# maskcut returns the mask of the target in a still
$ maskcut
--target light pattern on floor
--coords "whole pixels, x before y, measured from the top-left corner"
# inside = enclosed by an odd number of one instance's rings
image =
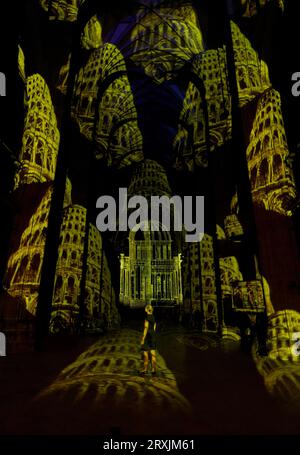
[[[291,410],[299,412],[300,408],[300,359],[297,340],[299,340],[300,326],[300,314],[293,310],[284,310],[275,313],[269,317],[268,325],[267,348],[268,356],[259,356],[257,350],[257,346],[253,346],[253,356],[258,370],[264,379],[265,385],[269,393],[280,400],[286,406]],[[293,347],[297,348],[294,351]]]
[[[158,372],[156,376],[141,377],[139,373],[141,366],[141,360],[140,341],[141,335],[138,331],[127,329],[109,335],[100,339],[79,356],[73,363],[64,369],[53,383],[36,397],[37,401],[46,397],[71,397],[74,403],[84,399],[89,398],[91,405],[120,406],[124,406],[134,409],[135,413],[144,413],[145,409],[162,408],[171,412],[188,414],[191,406],[178,389],[175,376],[167,367],[162,357],[157,352],[157,366]]]

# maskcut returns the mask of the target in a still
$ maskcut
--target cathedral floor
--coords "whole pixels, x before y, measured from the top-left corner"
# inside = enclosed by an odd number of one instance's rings
[[[45,352],[36,352],[10,355],[0,358],[0,434],[37,435],[59,434],[64,435],[108,435],[114,431],[126,434],[228,435],[233,434],[251,435],[256,434],[299,434],[299,425],[293,416],[269,395],[250,355],[242,352],[238,343],[232,342],[220,345],[215,337],[188,332],[179,327],[162,329],[158,336],[158,372],[156,376],[147,375],[143,378],[139,374],[141,355],[139,344],[141,330],[130,324],[118,331],[107,334],[78,338],[63,338],[51,341]]]

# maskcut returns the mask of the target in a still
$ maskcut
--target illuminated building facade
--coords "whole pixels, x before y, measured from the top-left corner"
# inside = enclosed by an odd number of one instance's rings
[[[147,229],[143,231],[143,226],[135,232],[130,230],[129,237],[129,256],[121,252],[120,261],[120,302],[131,307],[143,307],[148,303],[167,306],[180,305],[182,301],[181,254],[174,251],[174,233],[168,232],[164,226],[160,225],[157,231]],[[153,160],[144,160],[136,169],[132,176],[128,191],[129,195],[143,195],[149,202],[151,196],[171,196],[171,190],[166,173],[163,167]]]
[[[146,303],[170,305],[174,304],[176,305],[180,304],[182,300],[181,275],[181,260],[180,253],[176,258],[172,254],[172,243],[169,232],[161,230],[156,232],[150,230],[143,232],[144,231],[131,232],[129,240],[129,256],[125,256],[122,252],[120,260],[120,302],[133,307],[140,306],[144,307]]]

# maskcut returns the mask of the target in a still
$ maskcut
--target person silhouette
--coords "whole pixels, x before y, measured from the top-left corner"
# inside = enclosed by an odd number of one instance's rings
[[[151,354],[151,370],[152,374],[156,374],[156,324],[153,313],[153,308],[151,304],[147,304],[145,308],[146,315],[144,324],[144,328],[143,335],[141,341],[141,348],[143,352],[143,368],[140,374],[145,374],[148,372],[149,358]]]

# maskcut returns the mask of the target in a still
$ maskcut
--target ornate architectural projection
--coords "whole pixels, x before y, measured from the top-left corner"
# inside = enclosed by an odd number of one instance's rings
[[[258,273],[255,280],[245,281],[241,272],[238,260],[235,256],[219,257],[222,299],[224,304],[226,301],[230,301],[230,309],[236,312],[257,313],[262,313],[266,307],[267,314],[270,315],[274,313],[274,309],[272,304],[269,285],[266,279]],[[223,230],[217,225],[217,240],[241,241],[243,234],[243,229],[236,215],[231,214],[226,217],[224,221],[226,236]]]
[[[213,245],[213,240],[210,235],[205,234],[203,240],[199,243],[193,243],[185,244],[183,252],[183,263],[182,267],[183,281],[183,312],[191,314],[195,313],[202,317],[202,330],[208,332],[216,332],[218,328],[217,294],[216,285],[216,280]]]
[[[54,179],[56,163],[59,145],[59,136],[54,109],[48,88],[44,80],[38,73],[27,78],[27,112],[25,122],[21,154],[20,155],[21,164],[16,177],[16,187],[38,183],[43,184],[41,201],[30,219],[28,224],[21,236],[19,247],[11,254],[8,263],[6,281],[6,286],[10,295],[23,299],[29,312],[35,316],[39,290],[41,269],[46,239],[49,213],[52,194],[52,183]],[[78,303],[83,264],[83,252],[86,218],[86,209],[72,204],[70,180],[67,180],[64,202],[64,211],[56,274],[54,299],[51,326],[51,330],[56,331],[74,328],[78,314]],[[117,318],[117,312],[115,306],[115,293],[112,287],[110,273],[106,257],[102,247],[101,235],[95,227],[90,225],[85,306],[85,313],[87,317],[99,319],[104,316],[108,325],[113,325]]]
[[[73,22],[77,20],[78,10],[80,7],[86,0],[39,0],[42,7],[45,11],[49,13],[52,20],[65,21]],[[50,6],[50,11],[48,10]]]
[[[144,232],[140,230],[136,232],[131,231],[129,238],[129,257],[121,253],[120,266],[120,302],[126,305],[133,307],[143,306],[148,303],[163,305],[179,305],[182,301],[181,268],[181,255],[175,256],[172,255],[172,241],[169,232],[161,230],[156,232],[149,230]]]
[[[53,301],[53,308],[50,327],[52,332],[60,331],[69,327],[74,327],[79,313],[79,307],[80,285],[82,275],[84,242],[86,222],[86,208],[77,205],[65,207],[61,228],[59,253],[56,270],[56,274]],[[88,302],[86,309],[88,314],[94,313]],[[98,275],[94,278],[100,278],[100,273],[98,270]],[[100,256],[100,245],[97,252]],[[99,303],[95,300],[95,306]]]
[[[231,121],[230,112],[231,106],[228,83],[226,76],[226,57],[224,48],[216,50],[209,50],[195,57],[193,62],[192,71],[199,80],[199,84],[204,84],[205,98],[205,102],[207,106],[207,112],[209,120],[210,146],[212,150],[216,147],[220,146],[230,139],[231,135]],[[179,129],[174,141],[174,146],[176,157],[176,167],[180,166],[181,163],[185,163],[191,171],[195,165],[202,166],[207,166],[206,141],[206,131],[208,127],[205,121],[204,103],[199,89],[194,82],[190,82],[184,99],[182,113],[181,111]]]
[[[239,239],[243,236],[244,233],[243,228],[236,214],[231,214],[226,217],[224,221],[224,226],[226,234],[226,237],[232,240]]]
[[[72,111],[72,115],[77,123],[82,134],[89,140],[94,142],[97,148],[97,158],[102,159],[110,166],[123,167],[143,159],[142,146],[142,138],[137,121],[137,114],[131,89],[126,72],[126,67],[123,56],[114,45],[106,44],[91,53],[86,65],[80,70],[75,84]]]
[[[243,281],[239,282],[234,286],[233,299],[233,307],[236,312],[240,312],[255,313],[264,312],[265,306],[263,291],[263,286],[261,280],[254,280],[250,281]]]
[[[267,356],[254,358],[270,392],[300,401],[300,314],[296,312],[299,275],[299,257],[290,253],[294,246],[292,217],[297,195],[282,114],[280,94],[272,87],[267,66],[246,36],[255,36],[255,20],[240,18],[239,26],[231,21],[232,40],[240,113],[244,124],[245,142],[229,141],[236,138],[231,116],[232,102],[227,57],[231,51],[222,40],[223,33],[208,33],[208,42],[218,41],[218,48],[206,49],[203,39],[194,2],[143,0],[135,2],[134,14],[126,12],[119,23],[113,6],[100,20],[93,10],[81,26],[80,42],[74,60],[82,65],[78,70],[72,90],[71,118],[86,141],[78,141],[79,149],[74,161],[65,164],[76,178],[79,201],[97,196],[79,172],[84,165],[84,144],[88,141],[101,165],[99,169],[102,189],[111,175],[121,182],[129,183],[128,196],[168,196],[194,186],[189,173],[208,166],[208,151],[213,152],[211,172],[202,169],[198,172],[204,180],[198,183],[212,206],[208,208],[210,218],[224,219],[224,230],[216,225],[216,237],[209,229],[200,243],[184,243],[180,233],[168,232],[162,224],[159,231],[141,230],[115,234],[115,243],[111,242],[111,259],[104,247],[105,240],[93,224],[87,224],[87,208],[72,202],[71,184],[68,178],[63,207],[57,213],[57,219],[62,215],[61,225],[53,223],[49,238],[60,230],[60,244],[51,259],[58,255],[53,293],[50,332],[73,332],[83,321],[103,323],[109,328],[117,326],[119,319],[116,300],[130,308],[144,307],[147,303],[178,309],[180,314],[196,321],[207,339],[216,340],[219,332],[239,337],[238,325],[244,316],[253,322],[254,314],[265,313],[269,319]],[[26,79],[24,53],[19,45],[17,73],[26,84],[26,113],[14,197],[22,212],[15,225],[20,221],[8,263],[5,283],[9,302],[23,303],[29,313],[35,315],[39,296],[41,275],[60,139],[54,107],[47,84],[41,75],[35,74]],[[70,390],[78,400],[93,390],[93,399],[123,404],[128,393],[137,396],[136,404],[143,416],[142,403],[145,396],[154,406],[167,403],[170,408],[187,409],[187,403],[179,393],[173,375],[152,378],[151,388],[145,392],[145,383],[135,375],[139,367],[138,339],[136,332],[120,331],[120,334],[95,345],[64,370],[44,394],[50,395]],[[238,218],[238,195],[233,196],[229,213],[230,198],[238,185],[239,198],[242,190],[233,161],[234,153],[244,156],[247,141],[246,155],[254,207],[254,216],[243,213],[243,227]],[[47,13],[50,20],[75,22],[85,0],[40,0],[40,15],[45,24]],[[241,0],[238,4],[240,15],[249,18],[276,5],[283,10],[284,0]],[[58,31],[66,48],[59,50],[57,64],[69,51],[69,34],[75,24],[53,24],[42,38],[52,39],[51,33]],[[66,95],[71,59],[71,55],[59,74],[58,89]],[[213,174],[215,188],[215,205],[209,186],[203,188]],[[57,178],[57,195],[65,178],[63,165]],[[37,199],[23,212],[23,207],[33,193]],[[119,254],[120,270],[109,269]],[[75,141],[67,134],[62,150]],[[175,187],[171,189],[164,165],[168,171]],[[158,357],[159,366],[166,370],[163,360]],[[119,277],[120,287],[114,294]]]
[[[39,288],[41,267],[43,258],[52,193],[52,187],[51,183],[54,179],[60,136],[57,126],[56,117],[49,90],[45,81],[39,74],[35,74],[26,79],[26,90],[27,94],[26,103],[27,111],[24,124],[24,129],[20,157],[21,165],[16,173],[15,182],[15,188],[26,185],[27,189],[32,184],[41,183],[36,197],[39,203],[31,217],[27,226],[21,236],[19,246],[9,257],[5,282],[7,289],[11,296],[19,298],[25,302],[26,308],[31,314],[35,314]],[[19,69],[25,79],[24,60],[24,54],[19,46]],[[22,198],[21,188],[18,196]]]
[[[65,208],[62,222],[60,240],[59,255],[57,264],[53,303],[53,308],[50,328],[54,332],[63,330],[76,328],[79,311],[79,305],[80,287],[82,275],[84,241],[86,222],[86,209],[78,205],[72,205]],[[116,320],[117,312],[115,306],[115,293],[111,285],[111,280],[110,273],[102,244],[101,235],[94,225],[90,224],[89,235],[89,242],[87,264],[87,275],[85,297],[85,317],[98,319],[100,321],[105,314],[106,322],[112,325]]]
[[[130,183],[128,190],[128,195],[141,195],[149,199],[152,195],[163,196],[171,196],[172,191],[171,190],[166,172],[160,164],[153,160],[149,160],[147,159],[140,163],[134,170]]]
[[[71,55],[70,53],[66,62],[61,68],[59,74],[57,86],[57,90],[59,90],[62,94],[66,95],[67,91],[68,79],[70,69]]]
[[[19,75],[23,81],[25,83],[26,83],[26,79],[25,64],[25,56],[23,51],[20,45],[18,47],[18,63]]]
[[[273,314],[274,310],[271,302],[269,286],[265,278],[260,277],[256,280],[248,281],[244,281],[237,258],[233,256],[220,257],[219,262],[221,289],[221,295],[223,310],[223,321],[218,321],[216,278],[214,251],[213,250],[213,238],[205,233],[204,239],[199,243],[185,244],[184,251],[182,271],[183,275],[183,305],[182,309],[184,314],[189,314],[192,319],[194,324],[201,326],[204,332],[212,331],[217,332],[219,323],[222,325],[222,333],[228,335],[227,316],[231,320],[233,313],[238,313],[243,312],[256,314],[263,312],[266,306],[268,314]],[[217,225],[217,241],[225,241],[226,237],[222,228]],[[227,240],[232,240],[232,237],[227,237]]]
[[[27,227],[22,234],[19,247],[10,257],[8,263],[5,284],[10,295],[14,297],[18,297],[25,301],[27,310],[34,315],[36,311],[40,280],[40,275],[45,245],[48,221],[48,217],[50,208],[52,192],[52,186],[49,186],[44,195],[36,211],[31,218]]]
[[[233,285],[237,282],[241,282],[243,279],[242,273],[241,273],[239,268],[239,264],[236,257],[230,256],[231,257],[220,258],[220,264],[221,284],[222,298],[224,299],[228,297],[232,299],[233,289]]]
[[[35,74],[27,79],[27,112],[25,120],[21,154],[20,155],[21,166],[16,176],[16,187],[25,184],[30,184],[36,182],[50,182],[54,179],[60,136],[57,126],[56,116],[47,84],[39,74]]]
[[[65,205],[62,223],[53,301],[53,308],[51,322],[51,330],[55,332],[63,330],[71,330],[75,328],[79,312],[79,300],[83,263],[83,250],[86,220],[86,208],[76,205],[71,205],[71,185],[68,181],[65,199]],[[52,190],[52,185],[47,191],[41,202],[22,235],[19,247],[9,258],[6,285],[11,296],[23,298],[26,302],[26,308],[31,314],[35,315],[39,289],[41,268],[45,245]],[[85,305],[85,314],[87,318],[102,320],[104,315],[107,324],[111,326],[117,323],[118,317],[115,305],[115,292],[111,284],[110,272],[102,243],[101,235],[94,225],[90,225],[89,236],[89,246],[87,264],[87,275]]]
[[[275,4],[283,11],[284,9],[285,0],[241,0],[241,5],[242,5],[244,9],[244,14],[243,12],[244,17],[251,17],[255,15],[259,12],[258,9],[258,5],[260,9],[261,8],[262,8],[271,2]]]
[[[300,359],[299,355],[300,325],[300,314],[292,310],[284,310],[276,313],[269,317],[267,344],[268,352],[268,356],[262,357],[255,355],[255,359],[258,370],[263,377],[267,388],[269,392],[276,396],[281,398],[288,406],[299,409],[300,407]]]
[[[281,109],[281,99],[279,93],[272,88],[263,94],[259,100],[247,151],[248,164],[254,202],[263,206],[266,210],[270,210],[285,215],[290,215],[291,206],[296,197],[296,191],[291,164],[289,157],[289,153]]]
[[[131,307],[143,306],[147,303],[166,305],[177,305],[182,303],[181,262],[181,254],[174,255],[173,240],[171,234],[161,224],[158,231],[146,230],[129,231],[129,257],[122,253],[120,257],[120,302]],[[150,196],[171,196],[171,191],[165,170],[156,161],[146,160],[135,169],[128,191],[128,195],[142,195],[150,200]]]
[[[209,124],[211,144],[211,149],[223,145],[231,136],[231,115],[230,117],[231,104],[228,85],[225,48],[214,50],[209,50],[203,54],[199,55],[194,61],[192,70],[204,85],[205,95],[205,101],[207,105],[207,111],[209,119]],[[201,154],[201,146],[203,147],[204,138],[203,134],[204,128],[202,124],[202,128],[196,127],[195,147],[198,148]],[[191,98],[191,105],[196,104],[201,104],[200,97],[196,97],[195,92]],[[201,116],[196,113],[194,119],[200,120]]]
[[[127,427],[124,427],[124,417],[122,423],[125,431],[132,429],[132,423],[131,416],[139,416],[147,426],[151,423],[151,429],[156,424],[157,430],[164,420],[165,425],[165,413],[159,422],[157,421],[158,411],[164,408],[172,415],[172,427],[174,431],[174,420],[177,416],[182,426],[182,419],[188,419],[191,411],[191,405],[178,389],[176,378],[172,371],[168,369],[163,357],[157,352],[157,366],[161,374],[152,378],[149,384],[137,374],[141,367],[140,344],[140,333],[134,330],[124,329],[119,332],[115,332],[95,343],[80,355],[76,360],[61,371],[56,380],[41,392],[35,399],[40,403],[47,399],[56,400],[66,395],[74,397],[68,406],[64,406],[68,414],[73,407],[75,401],[80,402],[84,399],[88,404],[89,408],[96,411],[95,420],[101,423],[103,406],[108,406],[112,413],[115,425],[118,421],[119,415],[123,416],[125,409],[128,423]],[[134,396],[134,406],[128,406],[128,396]],[[107,427],[110,417],[106,417],[103,429]],[[148,407],[151,402],[151,412],[145,412]],[[66,416],[66,422],[71,420]],[[152,411],[156,418],[153,419]]]
[[[239,96],[239,103],[241,107],[245,105],[256,97],[256,96],[261,94],[271,87],[271,83],[269,77],[269,71],[265,62],[260,59],[257,52],[253,48],[250,42],[235,23],[231,20],[231,27],[234,53]]]
[[[207,166],[206,134],[209,127],[210,145],[211,150],[221,146],[231,138],[231,102],[228,82],[226,52],[225,48],[220,48],[207,51],[196,56],[193,60],[192,72],[199,78],[199,83],[204,85],[205,100],[202,99],[199,87],[194,82],[190,82],[185,96],[177,134],[174,141],[174,147],[176,158],[176,166],[181,167],[184,163],[191,171],[196,166]],[[267,66],[264,62],[260,60],[257,53],[252,47],[250,42],[242,33],[236,24],[231,22],[239,97],[239,103],[241,107],[248,103],[271,86]],[[206,124],[205,103],[207,107],[208,125]]]
[[[200,84],[204,84],[205,98],[208,114],[211,149],[221,146],[231,138],[231,105],[228,85],[226,53],[224,48],[203,52],[202,38],[193,8],[187,7],[169,9],[160,6],[158,10],[147,7],[141,9],[137,16],[137,24],[132,33],[131,38],[134,45],[131,58],[136,64],[142,65],[146,73],[158,82],[174,77],[174,73],[187,61],[192,60],[192,70]],[[75,89],[73,113],[82,133],[92,141],[93,136],[98,145],[98,157],[106,159],[107,163],[122,166],[141,159],[142,138],[136,121],[136,113],[129,83],[126,75],[119,77],[106,87],[106,80],[118,71],[126,71],[123,57],[113,45],[107,43],[92,53],[86,65],[79,73]],[[204,105],[201,99],[199,87],[195,82],[190,82],[186,93],[177,134],[174,141],[177,168],[185,164],[191,169],[196,165],[207,166],[206,143],[206,131]],[[236,63],[240,105],[243,106],[270,87],[267,65],[260,60],[247,38],[242,34],[237,25],[231,22]],[[94,16],[85,28],[82,41],[88,48],[100,46],[101,41],[101,25]],[[60,89],[65,92],[68,64],[61,70],[60,81]],[[98,88],[103,84],[106,94],[97,99]],[[179,25],[184,17],[188,18],[181,33]],[[178,52],[183,53],[177,65]],[[95,104],[99,100],[99,116]],[[169,40],[171,48],[165,43]],[[96,128],[92,122],[96,119]],[[112,128],[113,123],[119,125]],[[187,46],[189,53],[183,44]]]
[[[173,77],[175,71],[179,70],[187,62],[204,50],[202,35],[199,28],[196,14],[192,6],[181,6],[168,7],[160,4],[156,5],[142,7],[137,14],[137,24],[133,30],[131,36],[132,45],[133,49],[131,59],[138,65],[144,68],[146,74],[158,83],[160,83]]]
[[[88,21],[86,25],[82,34],[81,40],[81,44],[84,49],[89,50],[96,49],[100,47],[103,43],[102,40],[102,28],[101,24],[96,15],[95,15]]]

